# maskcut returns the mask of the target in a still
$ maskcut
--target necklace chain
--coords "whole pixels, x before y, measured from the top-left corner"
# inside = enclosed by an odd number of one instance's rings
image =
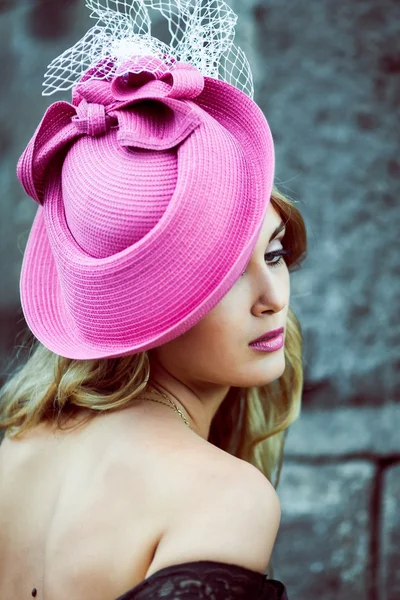
[[[182,419],[189,428],[192,429],[188,421],[183,413],[177,405],[165,394],[156,389],[154,386],[150,385],[151,390],[158,395],[164,398],[168,401],[168,405],[161,401],[153,398],[147,397],[141,397],[142,400],[147,400],[157,402],[162,404],[176,411]]]

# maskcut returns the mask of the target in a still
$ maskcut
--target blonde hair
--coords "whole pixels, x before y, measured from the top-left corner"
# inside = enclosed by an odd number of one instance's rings
[[[6,430],[5,436],[17,438],[44,421],[52,421],[56,427],[62,428],[63,420],[83,408],[89,409],[88,421],[101,411],[112,411],[124,408],[142,392],[150,375],[149,359],[146,351],[125,357],[90,360],[69,359],[56,355],[36,341],[29,358],[13,375],[3,388],[0,395],[0,429]],[[209,441],[224,450],[253,464],[272,482],[273,469],[278,468],[274,486],[278,485],[283,456],[285,430],[296,420],[300,411],[303,379],[302,370],[302,344],[300,326],[293,312],[289,309],[286,331],[285,350],[286,367],[284,373],[277,381],[264,386],[245,389],[232,388],[218,410],[211,425]],[[287,263],[290,270],[296,268],[304,258],[306,250],[306,235],[304,222],[297,208],[274,187],[270,201],[286,223],[285,246],[291,251]]]

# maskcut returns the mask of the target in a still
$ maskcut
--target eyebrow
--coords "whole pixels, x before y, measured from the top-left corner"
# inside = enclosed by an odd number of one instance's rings
[[[276,237],[285,227],[285,224],[282,220],[281,222],[274,231],[271,236],[269,241],[270,241]]]

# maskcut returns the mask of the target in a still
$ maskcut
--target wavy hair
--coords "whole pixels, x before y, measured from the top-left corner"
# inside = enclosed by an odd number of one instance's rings
[[[89,409],[88,421],[101,411],[113,411],[121,409],[133,401],[145,389],[150,373],[149,358],[146,352],[123,357],[89,360],[68,359],[55,354],[36,341],[32,345],[28,360],[15,371],[0,393],[0,430],[4,430],[7,437],[19,438],[26,432],[44,421],[50,421],[63,430],[63,421],[83,408]],[[243,388],[231,388],[215,415],[210,428],[209,442],[229,453],[254,465],[277,487],[279,480],[283,457],[285,434],[288,428],[297,418],[300,412],[303,380],[302,359],[302,342],[300,325],[289,307],[286,330],[285,351],[286,366],[283,375],[277,380],[261,387]],[[293,203],[274,188],[271,197],[272,204],[286,223],[285,247],[291,251],[286,261],[290,271],[298,267],[306,255],[306,232],[303,218]],[[272,482],[273,469],[277,469],[276,480]]]

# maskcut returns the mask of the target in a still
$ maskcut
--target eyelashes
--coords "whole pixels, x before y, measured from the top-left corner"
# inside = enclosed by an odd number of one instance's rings
[[[277,267],[281,265],[285,262],[285,256],[286,260],[291,253],[292,255],[292,251],[288,249],[280,248],[280,249],[273,251],[265,253],[264,258],[267,265],[273,268]],[[246,271],[243,271],[242,276],[244,275]]]
[[[274,267],[281,265],[284,261],[284,256],[286,256],[290,254],[290,250],[285,250],[284,248],[269,252],[264,255],[265,261],[269,266]],[[278,259],[279,260],[274,260],[274,259]]]

